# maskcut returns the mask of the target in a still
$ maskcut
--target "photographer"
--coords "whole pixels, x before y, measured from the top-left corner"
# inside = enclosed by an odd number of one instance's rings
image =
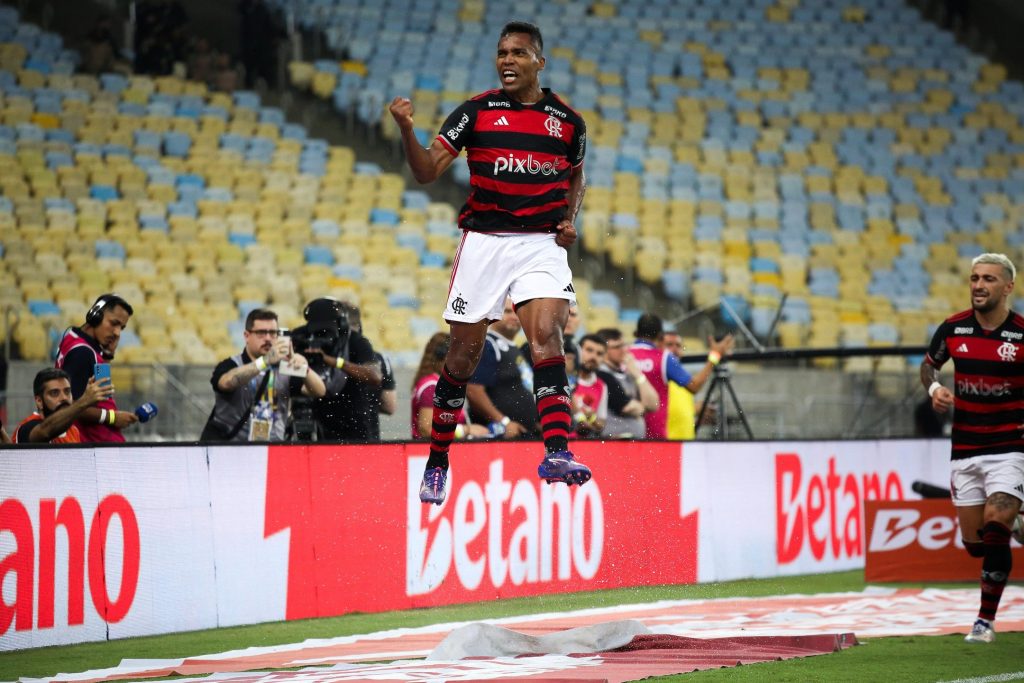
[[[323,297],[309,303],[303,313],[307,323],[292,332],[293,342],[309,359],[311,368],[327,386],[327,394],[313,401],[310,414],[296,414],[296,436],[301,440],[312,439],[314,432],[319,440],[339,441],[343,440],[366,441],[372,437],[370,411],[376,419],[376,405],[372,405],[363,397],[367,387],[375,389],[381,385],[382,377],[379,363],[375,360],[373,347],[350,323],[346,306],[336,299]]]
[[[317,397],[325,395],[326,389],[320,375],[309,371],[309,363],[303,355],[293,352],[290,340],[281,336],[276,313],[267,309],[255,309],[247,315],[244,335],[245,347],[240,354],[224,360],[214,370],[211,381],[215,394],[215,405],[200,438],[203,442],[283,441],[286,437],[286,429],[291,409],[290,401],[304,394]],[[300,389],[293,388],[291,378],[301,382]]]

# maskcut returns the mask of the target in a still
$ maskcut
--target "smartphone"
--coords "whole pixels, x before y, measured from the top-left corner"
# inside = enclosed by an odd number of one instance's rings
[[[102,378],[111,379],[111,371],[109,363],[96,363],[94,366],[94,377],[96,382],[99,382]]]

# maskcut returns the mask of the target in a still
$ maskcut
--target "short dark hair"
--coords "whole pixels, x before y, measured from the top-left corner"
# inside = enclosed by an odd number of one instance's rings
[[[579,339],[578,345],[582,349],[583,344],[588,341],[598,344],[603,347],[607,347],[607,341],[603,338],[597,333],[591,333],[585,335]]]
[[[634,333],[637,338],[651,340],[657,339],[663,332],[663,323],[660,317],[652,313],[645,313],[638,318],[636,329]]]
[[[505,38],[509,34],[519,33],[529,35],[539,57],[543,55],[543,40],[540,29],[535,25],[527,22],[519,21],[513,21],[507,23],[502,29],[498,40]]]
[[[112,310],[116,307],[122,307],[130,316],[134,315],[134,308],[123,298],[116,294],[105,295],[108,303],[107,303],[104,310]]]
[[[598,330],[595,334],[603,339],[606,344],[611,341],[617,341],[622,339],[623,335],[620,329],[610,327],[608,328],[603,328]]]
[[[45,384],[53,380],[64,379],[70,381],[70,376],[63,369],[55,368],[45,368],[37,373],[33,382],[33,395],[36,397],[42,397],[44,390]]]
[[[277,321],[278,317],[276,313],[269,309],[263,308],[256,308],[249,312],[246,318],[245,327],[246,331],[252,331],[253,323],[258,320],[272,320]]]

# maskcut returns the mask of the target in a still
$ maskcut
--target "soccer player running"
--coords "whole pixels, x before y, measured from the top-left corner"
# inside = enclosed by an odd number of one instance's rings
[[[448,486],[448,452],[456,428],[455,412],[464,405],[467,383],[479,361],[489,323],[502,317],[506,295],[511,297],[528,341],[534,369],[534,391],[546,454],[537,471],[542,480],[582,485],[592,477],[589,468],[574,459],[568,448],[571,402],[563,352],[563,333],[575,295],[566,250],[576,239],[575,219],[585,192],[583,165],[586,137],[584,120],[551,91],[540,86],[539,73],[545,66],[542,35],[536,25],[511,21],[500,32],[495,63],[501,87],[478,95],[455,108],[428,149],[420,146],[415,134],[411,101],[397,96],[388,107],[399,127],[406,158],[415,179],[422,184],[434,182],[466,148],[471,177],[471,192],[457,219],[464,235],[455,257],[444,317],[450,325],[451,343],[435,391],[429,456],[419,494],[422,502],[443,504]]]
[[[937,328],[919,372],[936,411],[944,412],[953,407],[951,490],[965,548],[972,557],[982,558],[980,610],[966,641],[987,644],[995,639],[993,623],[1013,563],[1009,542],[1024,499],[1024,360],[1024,317],[1010,310],[1008,299],[1014,287],[1015,266],[1004,254],[985,253],[973,259],[970,278],[971,308],[948,318]],[[938,382],[938,370],[951,357],[954,364],[955,393]]]

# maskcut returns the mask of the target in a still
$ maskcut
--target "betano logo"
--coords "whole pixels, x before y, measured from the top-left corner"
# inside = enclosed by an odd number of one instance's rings
[[[487,481],[454,482],[447,502],[441,507],[431,506],[425,511],[417,496],[421,467],[410,466],[408,479],[406,588],[408,596],[430,593],[439,587],[454,566],[456,581],[467,590],[476,590],[488,577],[491,587],[500,588],[504,585],[569,580],[573,575],[591,580],[600,568],[605,542],[605,523],[601,491],[596,481],[575,490],[564,486],[542,486],[539,481],[522,479],[510,481],[505,477],[503,460],[494,460],[489,464]],[[505,539],[503,532],[506,517],[516,519],[519,523]]]
[[[512,152],[506,157],[500,157],[495,160],[494,165],[493,174],[496,176],[501,172],[519,173],[533,175],[555,175],[559,172],[554,162],[541,162],[534,159],[531,153],[525,159],[516,157]]]

